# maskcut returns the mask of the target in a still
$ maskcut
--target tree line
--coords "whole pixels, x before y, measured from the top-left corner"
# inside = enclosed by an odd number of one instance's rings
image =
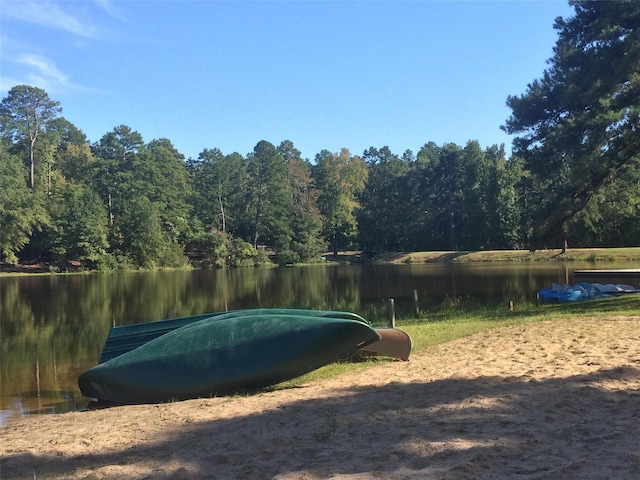
[[[556,247],[568,240],[572,246],[620,246],[637,244],[640,234],[640,73],[640,3],[621,0],[609,2],[574,2],[575,17],[555,20],[559,38],[542,78],[531,83],[524,94],[506,99],[512,113],[502,129],[516,136],[513,153],[507,158],[504,146],[483,147],[474,139],[463,145],[426,143],[418,152],[393,153],[386,145],[354,155],[348,150],[319,152],[313,160],[304,159],[289,139],[275,145],[263,139],[246,155],[205,147],[196,159],[186,159],[167,138],[145,142],[141,134],[122,124],[92,143],[81,130],[61,116],[62,107],[43,90],[26,84],[13,87],[0,105],[0,260],[7,263],[36,259],[58,262],[75,261],[90,268],[105,269],[174,266],[190,263],[222,267],[260,264],[271,259],[282,265],[318,259],[326,249],[358,248],[373,253],[396,251],[506,249]]]

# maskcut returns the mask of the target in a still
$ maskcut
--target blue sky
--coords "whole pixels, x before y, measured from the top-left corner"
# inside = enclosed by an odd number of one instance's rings
[[[3,98],[13,85],[26,84],[45,89],[51,98],[62,103],[63,115],[95,142],[118,125],[126,125],[141,133],[145,142],[167,137],[186,158],[195,157],[205,148],[219,148],[224,153],[238,152],[246,156],[261,139],[276,144],[289,139],[310,161],[323,149],[338,153],[343,146],[356,155],[371,147],[389,146],[394,153],[417,152],[426,142],[466,144],[467,140],[478,140],[482,147],[504,143],[509,153],[512,139],[499,129],[511,112],[504,104],[508,95],[523,94],[528,83],[541,76],[558,36],[552,26],[557,16],[569,17],[573,11],[566,0],[332,1],[154,1],[96,0],[54,1],[2,0],[0,7],[0,93]]]

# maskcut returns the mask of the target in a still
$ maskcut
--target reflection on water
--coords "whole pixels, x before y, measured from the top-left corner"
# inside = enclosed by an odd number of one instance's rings
[[[536,292],[554,282],[572,283],[571,271],[581,268],[594,268],[592,264],[585,265],[571,264],[571,270],[559,264],[541,264],[502,265],[498,264],[422,265],[368,266],[333,265],[285,268],[65,275],[54,275],[0,278],[0,376],[0,426],[12,417],[27,414],[54,413],[82,409],[89,401],[81,396],[76,384],[77,375],[96,364],[109,329],[113,326],[220,311],[250,308],[299,308],[354,311],[377,323],[384,323],[386,299],[394,298],[399,317],[412,311],[413,290],[418,292],[421,310],[437,309],[446,299],[472,300],[478,304],[503,304],[509,301],[532,301]]]

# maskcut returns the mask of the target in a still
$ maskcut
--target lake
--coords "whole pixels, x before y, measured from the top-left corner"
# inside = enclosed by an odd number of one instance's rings
[[[211,312],[250,308],[298,308],[353,311],[367,317],[375,324],[385,324],[387,299],[394,298],[398,317],[409,315],[413,307],[413,290],[417,292],[421,311],[435,311],[445,302],[469,301],[477,305],[505,305],[509,302],[533,302],[538,291],[554,282],[600,281],[604,283],[627,283],[639,288],[638,279],[574,279],[573,270],[599,268],[593,264],[512,263],[504,264],[338,265],[251,269],[26,276],[0,278],[1,349],[0,354],[0,427],[13,417],[33,414],[57,413],[86,408],[89,402],[78,390],[76,380],[81,372],[96,364],[110,328],[114,326]],[[608,263],[605,268],[626,268]]]

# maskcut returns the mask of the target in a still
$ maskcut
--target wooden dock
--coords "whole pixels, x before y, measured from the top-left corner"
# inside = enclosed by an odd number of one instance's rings
[[[595,269],[593,270],[576,270],[572,273],[576,276],[606,277],[640,277],[640,269]]]

